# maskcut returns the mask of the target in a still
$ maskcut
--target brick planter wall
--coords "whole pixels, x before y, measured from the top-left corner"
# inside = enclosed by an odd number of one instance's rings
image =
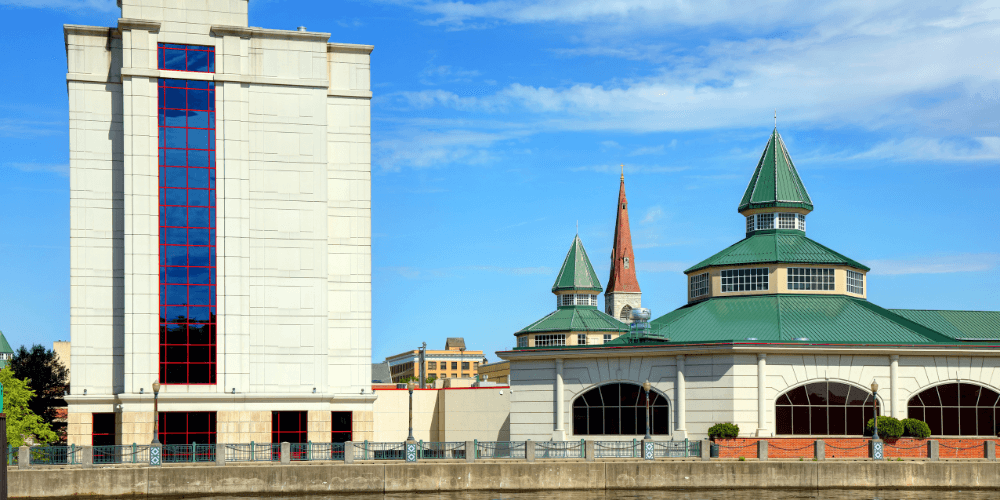
[[[815,438],[764,438],[768,443],[768,458],[773,459],[782,459],[795,458],[812,459],[815,455]],[[957,439],[939,439],[939,458],[983,458],[984,443],[988,441],[1000,442],[998,439]],[[869,438],[824,438],[826,459],[837,458],[852,458],[863,459],[868,458],[868,448]],[[886,459],[905,458],[927,458],[927,439],[906,438],[885,441],[884,455]],[[719,458],[757,458],[757,438],[736,438],[734,439],[718,439],[714,442],[719,445]]]

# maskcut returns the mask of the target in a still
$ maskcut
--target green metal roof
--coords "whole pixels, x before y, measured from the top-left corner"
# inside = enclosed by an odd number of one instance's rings
[[[528,333],[561,332],[629,332],[628,325],[600,311],[594,306],[561,306],[555,311],[517,332],[517,334]]]
[[[568,290],[587,290],[601,292],[603,289],[586,253],[578,234],[574,239],[552,288],[552,292]]]
[[[775,128],[769,139],[739,206],[737,211],[759,208],[784,207],[794,207],[812,210],[813,204],[794,166],[781,137]]]
[[[665,337],[668,343],[697,343],[734,342],[835,344],[959,344],[955,340],[862,299],[836,295],[767,295],[714,298],[682,307],[650,322],[650,329],[655,335]],[[610,344],[627,344],[628,337],[621,337]],[[795,341],[804,337],[809,341]]]
[[[957,340],[1000,340],[1000,311],[970,311],[889,309],[891,312],[939,332]]]
[[[0,353],[12,353],[14,352],[5,337],[1,331],[0,333]]]
[[[826,247],[806,237],[802,232],[794,230],[769,230],[759,231],[693,266],[684,271],[688,273],[712,266],[723,266],[747,264],[780,263],[822,264],[846,265],[867,271],[868,267]]]

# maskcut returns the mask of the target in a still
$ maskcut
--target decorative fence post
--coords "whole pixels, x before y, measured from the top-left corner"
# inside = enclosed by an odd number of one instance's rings
[[[700,453],[702,461],[710,461],[710,449],[711,441],[707,439],[703,439],[701,442]]]
[[[80,450],[82,457],[81,463],[83,468],[93,468],[93,446],[82,446]]]
[[[354,441],[348,441],[344,443],[344,460],[345,464],[354,464]]]
[[[763,461],[768,461],[768,441],[764,439],[757,440],[757,452],[758,460]]]
[[[927,453],[929,461],[939,461],[939,442],[936,440],[928,440],[927,445]]]
[[[477,451],[476,446],[476,441],[466,441],[465,444],[466,458],[466,462],[469,463],[475,462],[476,458]]]
[[[641,448],[642,458],[645,460],[655,460],[654,445],[652,440],[647,440],[643,439],[641,442]]]
[[[280,463],[283,465],[289,465],[291,460],[290,443],[288,442],[281,442],[280,447]]]
[[[884,457],[884,442],[880,439],[872,439],[869,443],[869,459],[881,461]]]
[[[215,443],[215,464],[218,466],[225,466],[226,462],[225,457],[225,444],[221,443]]]
[[[584,457],[587,462],[594,462],[596,458],[596,450],[595,441],[591,440],[586,440],[584,444]]]
[[[825,440],[816,440],[814,446],[814,457],[817,461],[821,461],[825,460]]]
[[[525,456],[527,462],[535,462],[535,442],[531,440],[525,440]]]

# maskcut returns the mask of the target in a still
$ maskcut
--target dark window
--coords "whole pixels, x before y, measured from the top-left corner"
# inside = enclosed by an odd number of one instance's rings
[[[908,417],[925,421],[930,428],[932,435],[947,436],[996,436],[999,430],[997,423],[1000,418],[1000,409],[997,405],[1000,394],[992,390],[975,384],[957,382],[929,388],[913,396],[908,403]]]
[[[115,413],[93,413],[92,440],[92,446],[110,446],[116,444],[116,422]]]
[[[159,83],[159,186],[160,334],[159,345],[160,381],[167,384],[216,384],[216,352],[215,141],[214,82],[162,79]]]
[[[646,423],[645,416],[646,396],[641,386],[635,384],[621,383],[604,385],[592,389],[579,396],[573,403],[573,434],[578,435],[637,435],[645,433]],[[655,391],[650,391],[650,423],[651,433],[655,435],[670,435],[669,421],[670,417],[669,404],[666,397]]]
[[[469,370],[470,366],[469,362],[462,362],[462,369],[465,370]]]
[[[452,362],[451,365],[451,369],[456,370],[458,369],[458,363],[456,362]]]
[[[352,412],[332,412],[332,431],[331,442],[337,443],[342,442],[352,441]]]
[[[274,411],[272,414],[272,442],[275,443],[287,442],[292,443],[308,443],[308,420],[306,411]]]
[[[162,444],[189,444],[193,443],[204,444],[214,444],[216,440],[216,412],[159,412],[159,439]]]
[[[168,70],[214,73],[214,47],[160,43],[158,47],[158,68]]]
[[[776,432],[780,435],[863,435],[867,420],[871,418],[875,410],[872,405],[872,396],[870,391],[838,382],[815,382],[793,389],[779,396],[776,401]]]

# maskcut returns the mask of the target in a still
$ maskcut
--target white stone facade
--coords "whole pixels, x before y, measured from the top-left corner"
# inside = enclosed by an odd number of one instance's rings
[[[605,292],[605,313],[623,322],[631,324],[632,322],[630,311],[641,307],[641,292]],[[623,320],[622,316],[626,305],[629,313]]]
[[[118,411],[124,420],[151,410],[150,384],[158,378],[159,281],[157,81],[162,78],[215,81],[217,366],[216,385],[164,385],[160,395],[160,411],[356,411],[355,423],[371,423],[371,341],[370,46],[329,43],[329,33],[272,30],[247,27],[247,0],[121,0],[122,15],[117,28],[66,25],[70,122],[71,242],[71,351],[70,442],[90,444],[83,414]],[[192,73],[157,69],[158,42],[215,47],[215,73]],[[219,442],[225,441],[220,421]]]
[[[972,352],[951,348],[917,350],[853,349],[830,348],[821,354],[811,350],[777,349],[757,352],[743,349],[726,349],[715,353],[690,349],[633,348],[620,355],[557,357],[553,354],[502,352],[503,357],[511,360],[511,400],[510,431],[512,440],[569,440],[602,438],[573,434],[573,401],[589,389],[606,383],[625,382],[640,384],[649,379],[653,389],[669,399],[671,412],[671,436],[654,436],[658,439],[705,439],[709,427],[717,423],[730,422],[738,424],[744,437],[776,435],[775,402],[779,395],[807,383],[824,381],[839,382],[866,390],[874,379],[879,385],[878,397],[884,414],[907,419],[907,404],[911,397],[924,389],[951,382],[973,383],[1000,392],[1000,353],[993,350]],[[612,440],[642,438],[642,433],[632,436],[606,436]],[[763,387],[757,381],[765,379]]]

